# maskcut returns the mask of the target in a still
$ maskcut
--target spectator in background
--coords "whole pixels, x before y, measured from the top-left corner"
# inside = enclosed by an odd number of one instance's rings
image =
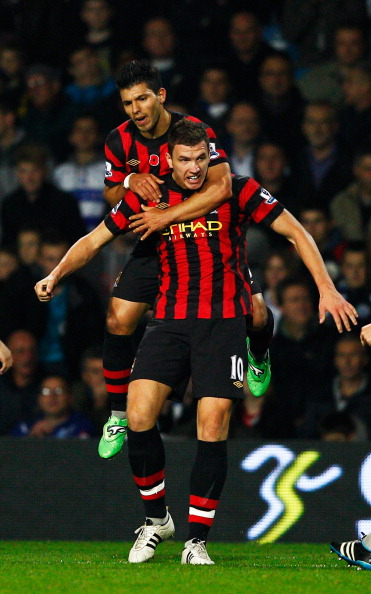
[[[368,242],[368,248],[371,255],[371,144],[359,149],[353,160],[353,170],[354,180],[341,191],[334,196],[330,204],[331,213],[335,224],[342,232],[346,240],[359,240]]]
[[[2,285],[6,282],[10,275],[17,270],[20,264],[16,251],[11,247],[5,247],[0,248],[0,291]]]
[[[330,58],[336,29],[338,24],[346,20],[352,20],[361,23],[367,22],[367,13],[364,0],[284,0],[282,16],[282,30],[285,39],[297,47],[299,55],[298,66],[303,69],[312,66]]]
[[[0,69],[6,76],[6,83],[3,92],[4,97],[9,100],[17,111],[17,115],[22,115],[23,110],[26,108],[26,91],[24,79],[25,69],[25,56],[20,46],[19,46],[14,43],[6,43],[0,45]]]
[[[41,234],[39,230],[31,226],[25,226],[17,233],[16,239],[17,253],[21,264],[26,266],[33,267],[36,265],[41,243]]]
[[[339,143],[337,135],[338,129],[337,111],[332,103],[321,101],[309,102],[305,107],[302,128],[306,143],[293,160],[293,172],[300,197],[300,208],[309,202],[329,204],[330,200],[350,182],[352,178],[350,159],[350,153]]]
[[[2,375],[8,371],[12,365],[13,364],[13,360],[11,352],[7,346],[0,339],[0,375]]]
[[[83,42],[93,48],[99,60],[100,67],[103,73],[108,76],[112,73],[114,66],[118,49],[118,40],[114,28],[114,21],[115,11],[113,3],[109,0],[83,0],[80,11],[80,18],[84,26],[85,30],[83,34]],[[122,41],[122,36],[119,40]]]
[[[64,376],[56,375],[49,375],[42,380],[38,397],[38,404],[39,414],[30,419],[23,420],[14,427],[11,434],[16,437],[22,437],[26,436],[40,438],[50,437],[59,438],[76,438],[85,439],[91,437],[93,433],[92,427],[89,421],[80,413],[75,411],[73,407],[73,398],[70,385]]]
[[[0,375],[0,435],[5,435],[9,433],[14,425],[23,417],[31,415],[36,405],[36,399],[40,383],[40,378],[38,366],[37,344],[36,339],[33,334],[25,330],[16,330],[8,336],[7,343],[13,358],[13,366],[9,372],[4,375]]]
[[[65,93],[74,104],[81,108],[86,108],[94,105],[111,97],[116,90],[115,82],[112,76],[104,73],[100,65],[99,58],[96,50],[88,45],[82,45],[73,50],[69,56],[69,73],[73,80],[65,87]]]
[[[73,392],[76,409],[83,413],[92,423],[95,436],[100,436],[104,425],[110,412],[110,403],[108,397],[103,371],[102,348],[97,346],[93,346],[87,348],[82,355],[80,367],[80,377],[77,383],[73,384]]]
[[[255,13],[246,10],[238,11],[233,14],[229,24],[229,36],[230,46],[226,56],[230,78],[233,83],[234,94],[237,100],[250,100],[253,98],[258,82],[260,68],[263,61],[267,56],[276,53],[274,49],[266,43],[263,39],[261,26]]]
[[[350,415],[356,427],[356,440],[371,440],[371,378],[367,370],[368,362],[368,357],[360,342],[358,334],[345,334],[336,340],[333,360],[336,373],[335,377],[327,376],[324,381],[317,385],[317,390],[307,404],[305,427],[305,437],[317,438],[320,436],[321,424],[327,415],[340,412]]]
[[[300,212],[299,219],[303,226],[312,236],[318,247],[330,276],[335,283],[340,275],[340,264],[346,243],[339,229],[334,225],[327,205],[308,204],[308,205],[303,207]]]
[[[145,58],[154,66],[159,70],[163,86],[167,91],[167,101],[172,103],[177,102],[181,102],[188,106],[186,110],[188,112],[194,100],[194,95],[196,92],[196,78],[193,71],[189,70],[186,66],[184,60],[179,52],[179,47],[177,35],[171,22],[168,18],[161,16],[156,16],[146,21],[143,28],[142,41],[142,48]]]
[[[290,166],[287,154],[283,146],[275,141],[269,140],[263,140],[257,145],[255,154],[254,167],[255,179],[278,200],[297,218],[300,211],[300,193],[295,185],[290,172]]]
[[[371,305],[370,278],[368,258],[366,247],[363,242],[356,241],[347,243],[344,250],[341,261],[341,277],[336,284],[338,291],[356,308],[359,318],[359,323],[363,325],[371,323]]]
[[[255,93],[255,102],[259,107],[261,117],[263,134],[284,146],[288,155],[291,157],[296,154],[303,141],[300,127],[303,115],[304,101],[294,81],[293,64],[291,59],[287,54],[275,52],[275,55],[269,55],[262,60],[259,70],[258,81],[258,87]]]
[[[0,97],[0,203],[5,195],[14,190],[17,186],[17,181],[15,169],[15,155],[19,148],[25,141],[25,133],[23,129],[19,127],[17,117],[17,107],[15,103],[8,98],[4,97]]]
[[[85,225],[80,215],[76,198],[72,195],[59,189],[48,181],[48,167],[47,154],[42,147],[34,145],[24,145],[17,153],[15,158],[17,179],[20,187],[6,196],[2,202],[1,213],[2,237],[3,243],[10,243],[15,240],[19,231],[25,224],[34,226],[41,230],[52,226],[66,235],[68,241],[73,242],[86,233]]]
[[[200,78],[198,96],[192,108],[192,114],[199,119],[208,123],[214,130],[218,137],[222,137],[226,135],[226,124],[228,113],[232,106],[231,83],[227,68],[215,64],[206,66],[203,71]]]
[[[368,43],[367,37],[368,32],[365,26],[358,22],[353,22],[347,21],[338,25],[335,32],[333,56],[329,59],[310,68],[297,82],[299,88],[303,96],[306,101],[324,100],[333,103],[338,107],[344,103],[343,80],[353,66],[367,57]]]
[[[315,316],[310,285],[297,276],[285,279],[278,284],[277,289],[278,304],[281,310],[281,319],[270,348],[272,371],[272,380],[274,392],[297,427],[299,437],[305,413],[307,401],[311,399],[318,389],[319,378],[328,377],[331,372],[331,366],[334,338],[333,329],[319,324]]]
[[[341,141],[349,147],[354,154],[361,146],[370,141],[371,127],[371,61],[364,61],[354,65],[346,74],[343,83],[344,102],[345,104],[339,112],[339,134]]]
[[[67,140],[72,122],[77,113],[77,108],[62,92],[62,82],[60,73],[45,64],[35,64],[26,71],[25,78],[29,101],[29,105],[20,123],[27,135],[33,142],[43,144],[51,151],[51,157],[57,162],[65,159],[67,152]]]
[[[70,145],[74,148],[69,160],[56,167],[53,171],[53,178],[57,187],[74,195],[77,200],[81,216],[84,221],[87,231],[91,231],[102,219],[104,214],[107,210],[107,205],[104,200],[102,180],[104,176],[105,164],[98,120],[92,115],[82,114],[74,121],[69,139]]]
[[[319,431],[320,439],[327,442],[350,442],[357,441],[357,427],[355,422],[350,414],[345,412],[333,412],[326,415],[321,419],[319,426]]]
[[[255,150],[261,134],[260,116],[258,110],[252,103],[244,102],[235,102],[230,110],[225,125],[227,135],[223,144],[229,158],[232,173],[253,177],[254,173],[254,168],[253,163]]]
[[[287,248],[284,250],[275,250],[270,252],[264,263],[262,284],[264,301],[271,310],[274,317],[274,332],[276,332],[281,318],[281,310],[278,301],[277,288],[280,282],[289,277],[292,277],[297,268],[297,259]]]

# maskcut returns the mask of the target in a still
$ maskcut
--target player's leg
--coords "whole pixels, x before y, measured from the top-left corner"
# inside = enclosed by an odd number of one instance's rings
[[[271,369],[269,351],[269,347],[273,337],[274,321],[272,311],[266,305],[260,288],[256,281],[251,277],[250,287],[251,285],[253,308],[253,322],[251,326],[249,319],[247,322],[247,337],[248,357],[247,380],[248,385],[251,392],[254,396],[258,397],[264,394],[269,386],[271,378]]]
[[[111,405],[111,415],[104,427],[98,450],[101,457],[109,459],[121,451],[126,435],[126,401],[130,372],[134,360],[136,346],[133,336],[142,316],[150,307],[158,291],[158,265],[157,256],[152,257],[132,257],[116,281],[110,301],[107,314],[105,338],[103,349],[103,367],[107,390]]]
[[[163,540],[170,538],[175,531],[173,522],[165,504],[165,455],[162,440],[156,424],[156,420],[165,401],[179,382],[185,391],[186,383],[182,380],[189,375],[189,365],[183,374],[184,342],[181,338],[179,342],[169,329],[167,323],[152,321],[148,326],[138,350],[130,381],[127,412],[128,424],[128,453],[133,476],[143,501],[146,519],[143,525],[137,530],[138,537],[129,554],[129,562],[138,563],[144,562],[153,557],[157,545]]]
[[[215,397],[204,396],[199,399],[197,411],[197,449],[190,479],[190,492],[188,526],[188,533],[181,560],[182,564],[207,565],[213,564],[206,550],[207,537],[214,521],[215,515],[227,474],[227,439],[233,399],[243,398],[243,385],[244,363],[246,358],[244,318],[228,320],[199,320],[199,326],[210,324],[204,340],[200,335],[195,334],[195,344],[198,343],[192,363],[192,375],[194,396],[197,398],[208,393],[215,394]]]
[[[357,566],[357,569],[362,569],[371,570],[371,534],[363,535],[361,540],[348,541],[344,542],[332,542],[330,546],[330,551],[336,553],[340,559],[347,561],[349,566]]]

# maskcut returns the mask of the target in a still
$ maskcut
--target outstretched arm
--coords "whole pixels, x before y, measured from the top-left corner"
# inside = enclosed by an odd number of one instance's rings
[[[369,324],[362,327],[360,336],[361,342],[363,346],[371,346],[371,324]]]
[[[0,370],[0,374],[3,374],[12,366],[13,362],[11,351],[9,349],[1,340],[0,343],[0,361],[1,365]]]
[[[271,225],[272,229],[276,232],[286,237],[295,247],[298,253],[310,272],[317,286],[320,295],[319,308],[319,320],[322,324],[325,320],[326,311],[332,315],[340,334],[343,330],[343,325],[349,332],[351,329],[351,322],[356,326],[358,313],[353,306],[344,299],[336,289],[328,273],[320,253],[312,237],[296,219],[285,209]]]
[[[50,301],[53,297],[53,290],[64,277],[72,273],[86,265],[102,248],[115,237],[107,228],[103,221],[92,231],[73,244],[59,263],[48,276],[36,283],[34,289],[39,300],[42,301]]]
[[[173,223],[187,221],[196,219],[214,210],[231,197],[232,193],[232,186],[230,168],[228,163],[220,163],[208,169],[207,179],[199,192],[195,192],[189,199],[164,210],[151,207],[142,206],[143,212],[130,217],[131,222],[130,229],[137,233],[142,233],[141,239],[146,239],[152,232],[163,230]]]
[[[112,209],[120,200],[122,200],[129,189],[141,197],[145,201],[159,202],[161,198],[161,190],[159,184],[163,184],[164,181],[149,173],[134,173],[129,176],[128,183],[128,188],[124,188],[123,184],[118,184],[112,187],[105,186],[104,191],[104,198]]]

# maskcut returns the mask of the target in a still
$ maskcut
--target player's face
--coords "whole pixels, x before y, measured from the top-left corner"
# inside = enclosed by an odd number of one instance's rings
[[[130,118],[145,137],[150,137],[155,136],[161,123],[161,117],[164,112],[163,104],[166,97],[166,91],[162,87],[157,94],[144,83],[140,83],[129,88],[120,90],[120,94],[125,113]]]
[[[187,189],[196,190],[201,187],[206,177],[209,163],[209,151],[205,141],[203,141],[193,147],[179,144],[174,146],[172,157],[168,154],[167,158],[169,165],[173,170],[173,178],[180,187]]]

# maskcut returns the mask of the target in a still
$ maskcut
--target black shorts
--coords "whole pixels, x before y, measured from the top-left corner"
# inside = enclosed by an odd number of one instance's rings
[[[117,278],[113,289],[112,296],[121,299],[133,302],[144,303],[152,306],[158,293],[159,287],[159,262],[157,254],[148,256],[142,257],[131,256],[124,268]]]
[[[190,375],[192,379],[193,398],[211,397],[226,398],[234,400],[244,398],[243,390],[244,372],[246,365],[246,326],[245,317],[240,318],[179,320],[152,320],[148,325],[137,352],[130,380],[146,379],[156,381],[171,387],[180,397],[179,386],[183,386]]]
[[[131,256],[123,270],[118,276],[114,285],[112,296],[113,297],[133,302],[141,303],[145,303],[152,306],[158,293],[159,283],[159,263],[157,255],[150,255],[145,257]],[[261,293],[261,289],[257,281],[253,279],[250,269],[248,269],[248,278],[250,285],[252,295]]]

